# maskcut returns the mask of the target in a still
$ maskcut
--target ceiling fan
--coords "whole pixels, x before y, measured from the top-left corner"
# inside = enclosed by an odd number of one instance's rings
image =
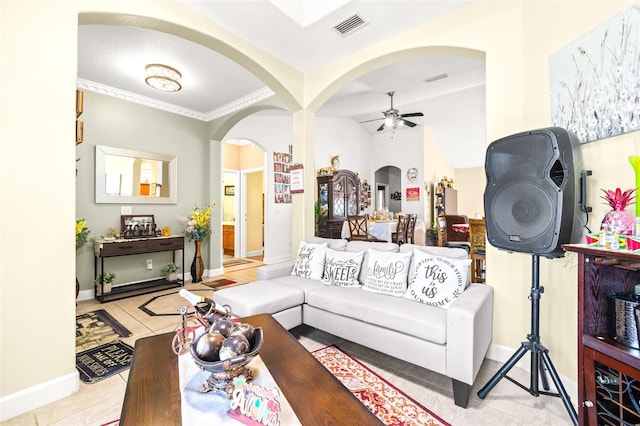
[[[390,128],[396,129],[400,126],[416,127],[416,123],[414,123],[405,119],[407,117],[420,117],[424,115],[422,112],[417,112],[404,114],[400,114],[398,110],[394,108],[393,103],[393,97],[396,92],[386,92],[390,97],[390,108],[383,112],[384,117],[376,119],[367,120],[360,123],[363,123],[380,120],[384,120],[383,124],[376,131],[381,131]]]

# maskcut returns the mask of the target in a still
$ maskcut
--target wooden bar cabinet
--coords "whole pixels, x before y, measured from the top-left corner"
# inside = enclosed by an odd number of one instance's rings
[[[623,425],[640,423],[640,351],[617,341],[615,332],[616,314],[611,296],[615,293],[633,294],[636,284],[640,283],[640,254],[623,250],[612,250],[580,244],[563,245],[564,250],[578,253],[578,405],[579,425]]]

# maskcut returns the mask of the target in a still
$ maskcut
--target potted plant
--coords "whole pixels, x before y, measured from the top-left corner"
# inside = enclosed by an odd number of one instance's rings
[[[170,261],[163,269],[167,281],[176,281],[177,279],[177,271],[179,268],[175,263],[171,262]]]
[[[314,209],[314,213],[315,235],[319,237],[320,230],[325,228],[328,219],[328,215],[326,210],[323,206],[320,199],[315,201]]]
[[[438,245],[438,238],[437,231],[434,225],[431,226],[431,227],[426,230],[426,245],[434,246]]]
[[[96,290],[98,295],[102,294],[102,290],[105,294],[112,292],[112,283],[116,277],[115,273],[107,272],[103,275],[99,275],[95,280],[96,286],[97,284]],[[101,285],[102,281],[104,284],[103,289]]]

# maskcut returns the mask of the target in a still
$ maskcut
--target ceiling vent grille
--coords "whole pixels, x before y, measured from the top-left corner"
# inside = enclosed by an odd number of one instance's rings
[[[333,26],[333,29],[343,37],[344,37],[369,24],[363,18],[356,13]]]
[[[429,83],[442,79],[449,77],[447,73],[443,73],[438,75],[437,75],[427,78],[423,80],[424,82]]]

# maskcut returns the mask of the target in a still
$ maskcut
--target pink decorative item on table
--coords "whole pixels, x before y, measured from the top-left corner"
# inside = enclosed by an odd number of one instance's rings
[[[628,205],[634,203],[636,188],[630,189],[623,192],[619,187],[614,190],[602,190],[606,196],[601,196],[613,209],[606,214],[602,222],[602,227],[613,231],[615,227],[619,235],[632,235],[635,223],[635,216],[624,210]]]

